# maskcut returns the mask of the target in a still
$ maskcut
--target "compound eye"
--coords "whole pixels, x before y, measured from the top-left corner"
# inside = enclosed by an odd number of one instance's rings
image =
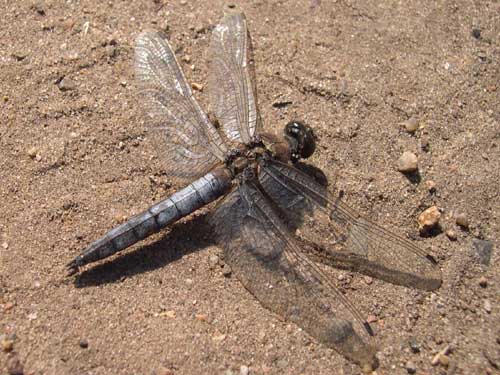
[[[299,137],[302,130],[304,126],[302,123],[296,121],[292,121],[292,122],[287,123],[284,130],[285,134],[285,135],[290,136],[298,140]]]
[[[312,128],[308,127],[309,126],[304,126],[304,133],[302,140],[301,145],[299,144],[301,158],[307,158],[311,156],[314,152],[315,150],[315,136],[313,132]]]
[[[285,135],[288,139],[292,147],[292,152],[296,160],[300,158],[308,158],[314,153],[315,149],[315,137],[313,132],[311,128],[298,121],[293,121],[288,123],[285,127]]]

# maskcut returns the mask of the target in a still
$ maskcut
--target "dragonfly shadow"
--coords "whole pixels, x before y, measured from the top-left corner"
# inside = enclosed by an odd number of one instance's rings
[[[100,264],[82,272],[75,278],[74,283],[75,287],[82,288],[123,281],[125,278],[163,267],[180,259],[184,256],[203,249],[216,243],[211,228],[206,219],[208,215],[204,214],[193,218],[185,223],[178,223],[172,226],[170,231],[162,236],[160,239],[150,244],[139,247],[134,251],[125,254],[104,263]]]
[[[294,164],[296,168],[309,175],[318,183],[324,188],[328,186],[329,182],[326,176],[323,171],[319,168],[311,164],[308,164],[300,161]]]

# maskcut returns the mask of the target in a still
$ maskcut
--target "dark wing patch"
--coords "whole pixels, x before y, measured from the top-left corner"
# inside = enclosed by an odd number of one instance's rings
[[[262,173],[266,175],[263,187],[265,191],[281,190],[280,195],[274,194],[277,203],[282,206],[291,200],[304,201],[315,206],[315,210],[310,210],[304,213],[319,220],[303,219],[298,232],[318,231],[322,233],[321,237],[328,242],[327,249],[320,249],[321,253],[316,254],[315,260],[340,268],[362,273],[395,284],[427,290],[434,290],[440,287],[442,280],[441,271],[425,252],[411,242],[396,235],[362,216],[342,201],[341,197],[335,198],[309,176],[303,172],[289,165],[274,160],[266,163],[262,168]]]
[[[219,239],[224,248],[225,258],[241,282],[260,302],[264,307],[286,319],[294,322],[317,339],[365,368],[376,368],[375,350],[370,343],[369,331],[360,315],[343,295],[328,279],[316,265],[305,256],[271,204],[255,184],[249,182],[241,185],[238,190],[226,197],[217,210],[213,218]]]

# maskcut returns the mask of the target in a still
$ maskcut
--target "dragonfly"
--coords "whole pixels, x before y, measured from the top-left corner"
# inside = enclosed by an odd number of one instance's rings
[[[378,364],[372,330],[362,315],[337,287],[327,272],[328,267],[357,272],[398,285],[430,291],[441,287],[441,273],[435,261],[411,241],[398,236],[361,215],[344,202],[342,194],[332,192],[312,174],[303,161],[315,152],[317,139],[312,128],[298,121],[287,122],[281,135],[265,131],[258,107],[252,44],[245,15],[239,11],[228,12],[213,30],[210,45],[209,97],[212,116],[207,115],[196,100],[167,39],[161,32],[145,31],[137,37],[135,47],[135,73],[150,132],[155,141],[167,175],[187,181],[187,186],[108,232],[91,244],[67,265],[70,274],[78,273],[80,267],[113,255],[216,200],[209,218],[218,242],[223,249],[224,260],[242,284],[264,307],[286,320],[296,324],[317,340],[363,368],[367,372],[377,368]]]

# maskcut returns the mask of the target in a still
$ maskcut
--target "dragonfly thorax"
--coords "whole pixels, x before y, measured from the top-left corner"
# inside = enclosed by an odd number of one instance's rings
[[[289,144],[285,139],[269,133],[263,133],[255,137],[247,144],[240,143],[228,153],[225,162],[226,166],[231,172],[233,178],[239,178],[248,179],[252,173],[255,177],[258,173],[259,163],[264,160],[271,158],[279,160],[285,163],[291,161],[291,154]]]

